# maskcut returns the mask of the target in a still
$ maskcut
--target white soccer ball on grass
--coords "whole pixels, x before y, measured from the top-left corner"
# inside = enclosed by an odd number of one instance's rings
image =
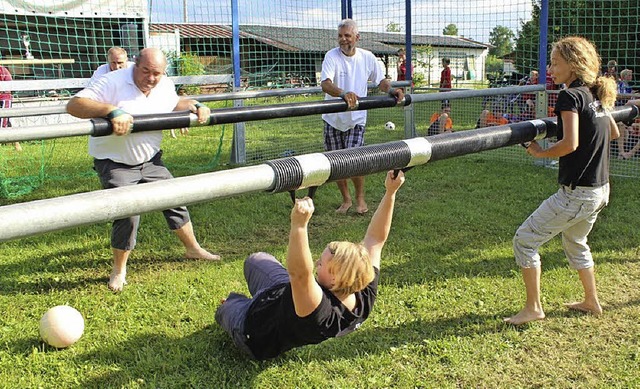
[[[389,131],[391,131],[395,130],[395,124],[393,122],[389,121],[385,124],[385,129]]]

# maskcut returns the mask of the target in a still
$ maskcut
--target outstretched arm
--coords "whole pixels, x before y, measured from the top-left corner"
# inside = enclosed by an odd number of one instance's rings
[[[293,299],[296,314],[300,317],[304,317],[308,315],[316,309],[320,303],[322,298],[322,290],[316,281],[314,275],[314,264],[308,241],[308,223],[314,211],[313,199],[306,197],[302,199],[297,199],[291,213],[291,225],[287,255],[287,270],[289,274],[292,289]]]
[[[381,252],[390,232],[395,201],[395,195],[397,191],[404,182],[404,173],[400,171],[395,179],[393,170],[388,172],[385,181],[386,191],[380,203],[369,224],[363,243],[370,255],[373,266],[379,269],[380,267]]]

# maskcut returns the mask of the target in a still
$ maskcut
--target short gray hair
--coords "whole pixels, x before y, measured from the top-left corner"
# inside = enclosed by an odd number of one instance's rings
[[[355,35],[359,34],[358,28],[356,22],[352,19],[346,18],[348,19],[343,19],[338,25],[338,29],[340,29],[344,27],[352,29]]]

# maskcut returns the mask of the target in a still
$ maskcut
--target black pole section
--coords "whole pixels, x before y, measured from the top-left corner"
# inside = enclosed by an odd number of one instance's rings
[[[557,127],[555,119],[546,118],[544,119],[533,120],[500,126],[481,128],[479,129],[434,135],[427,138],[430,142],[432,147],[432,152],[430,161],[434,161],[498,148],[511,145],[520,144],[524,142],[531,141],[543,134],[545,138],[556,136]]]
[[[260,106],[225,108],[212,111],[210,125],[271,119],[288,117],[305,116],[317,114],[344,112],[349,110],[346,102],[341,99],[332,99],[313,102],[306,102],[274,105],[265,107]],[[405,100],[397,105],[396,98],[389,96],[373,96],[360,98],[358,106],[355,110],[365,110],[377,108],[394,107],[398,105],[403,106],[409,105],[412,102],[410,96],[405,96]]]
[[[346,102],[341,99],[333,99],[314,102],[291,103],[268,106],[235,107],[212,110],[208,125],[215,125],[251,121],[329,113],[344,112],[349,110]],[[190,111],[176,111],[163,114],[134,115],[134,124],[132,132],[154,131],[158,130],[190,127]],[[408,94],[401,103],[397,105],[396,98],[389,96],[376,96],[360,98],[358,106],[355,110],[364,110],[399,106],[405,106],[411,104],[411,98]],[[96,118],[91,120],[93,127],[92,136],[106,136],[112,133],[111,123],[107,119]]]
[[[154,131],[158,130],[184,128],[190,126],[190,111],[172,111],[174,112],[159,114],[134,115],[134,124],[132,132]],[[93,127],[93,131],[91,135],[95,137],[110,135],[113,132],[110,120],[102,118],[95,118],[91,120]]]
[[[208,125],[222,124],[251,121],[329,113],[343,112],[348,111],[347,103],[341,99],[334,99],[314,102],[306,102],[265,106],[260,106],[225,108],[212,111]],[[176,111],[162,114],[134,115],[134,125],[132,132],[154,131],[159,130],[190,127],[190,111]],[[356,110],[363,110],[411,105],[411,95],[406,95],[405,100],[397,104],[395,98],[390,96],[378,96],[366,97],[359,99],[359,104]],[[626,105],[613,110],[612,115],[616,122],[629,122],[634,120],[640,113],[637,107],[633,105]],[[112,133],[111,123],[107,119],[96,118],[91,120],[93,127],[92,136],[106,136]],[[526,125],[532,125],[531,121],[512,124],[509,126]],[[539,119],[551,123],[556,123],[554,118]],[[450,134],[441,134],[434,137]]]

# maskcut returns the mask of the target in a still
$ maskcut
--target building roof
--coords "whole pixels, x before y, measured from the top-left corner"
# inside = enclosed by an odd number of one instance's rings
[[[337,31],[333,29],[321,29],[255,25],[240,25],[240,38],[251,38],[262,43],[270,45],[286,51],[299,52],[317,52],[324,53],[337,46]],[[170,24],[154,23],[150,25],[150,33],[160,32],[172,33],[178,28],[181,38],[232,38],[232,30],[230,26],[224,25],[181,23]],[[405,45],[405,33],[381,33],[360,31],[361,39],[357,46],[379,54],[395,54],[398,48]],[[412,35],[412,41],[413,45],[430,45],[434,47],[462,48],[473,49],[485,49],[491,46],[462,37],[448,36]]]

